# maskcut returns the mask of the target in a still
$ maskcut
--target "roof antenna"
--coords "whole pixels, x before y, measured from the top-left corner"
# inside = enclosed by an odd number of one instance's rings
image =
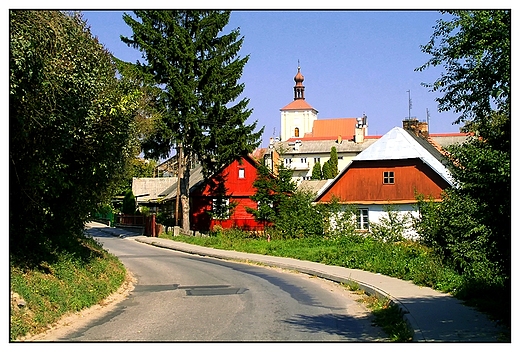
[[[409,99],[408,99],[409,101],[408,106],[409,104],[408,110],[409,112],[408,119],[411,120],[411,113],[412,105],[412,101],[410,93],[411,93],[409,89],[407,92],[408,92]]]

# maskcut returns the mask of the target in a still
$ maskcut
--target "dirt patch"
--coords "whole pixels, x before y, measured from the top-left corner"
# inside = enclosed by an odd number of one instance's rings
[[[100,303],[85,309],[79,312],[67,314],[45,331],[35,335],[29,334],[17,340],[18,341],[55,341],[65,336],[86,325],[91,321],[100,317],[116,307],[116,305],[127,297],[134,288],[134,283],[137,281],[127,269],[127,275],[124,282],[118,290],[105,299]]]

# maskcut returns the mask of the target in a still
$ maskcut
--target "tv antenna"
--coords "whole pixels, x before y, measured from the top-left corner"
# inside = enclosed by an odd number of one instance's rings
[[[408,117],[409,121],[411,118],[411,113],[412,105],[411,92],[410,90],[406,91],[408,92],[408,112],[409,112]]]

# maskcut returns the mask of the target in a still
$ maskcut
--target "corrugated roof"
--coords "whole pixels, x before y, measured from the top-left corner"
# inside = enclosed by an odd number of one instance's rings
[[[199,165],[192,169],[190,175],[190,194],[192,189],[205,179],[204,178],[202,171],[202,166]],[[159,195],[164,197],[163,199],[164,201],[168,200],[173,199],[177,196],[177,182],[174,182],[170,187],[163,191],[163,192]]]
[[[301,140],[301,144],[299,145],[298,150],[294,150],[295,141],[290,141],[280,142],[277,148],[282,151],[284,155],[291,154],[307,154],[326,153],[330,153],[331,147],[335,146],[338,153],[353,152],[359,153],[374,143],[375,143],[376,139],[365,139],[363,143],[358,143],[348,140],[344,140],[339,143],[335,140],[328,139],[326,140]]]
[[[437,144],[444,148],[448,146],[457,144],[462,143],[469,139],[471,137],[469,134],[463,133],[445,133],[443,134],[429,134],[430,138],[434,140]]]
[[[177,177],[159,177],[157,178],[133,178],[132,183],[132,191],[134,194],[136,196],[148,194],[147,196],[138,197],[138,201],[142,202],[151,201],[157,201],[163,191],[168,188],[174,183],[176,183]]]
[[[299,184],[298,189],[299,190],[305,191],[309,191],[316,195],[316,197],[320,195],[327,186],[334,180],[330,179],[327,179],[329,180],[304,180]]]
[[[352,161],[385,160],[410,159],[419,158],[437,173],[451,185],[453,186],[453,179],[449,171],[445,166],[443,155],[423,138],[414,135],[399,127],[395,127],[355,157]]]

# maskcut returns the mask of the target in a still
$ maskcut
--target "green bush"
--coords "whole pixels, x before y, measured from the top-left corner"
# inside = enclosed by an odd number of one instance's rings
[[[372,222],[370,224],[370,234],[375,238],[384,242],[396,242],[404,240],[407,232],[412,226],[412,216],[408,213],[403,214],[399,212],[399,207],[395,205],[384,205],[382,209],[386,212],[385,216],[380,217],[378,223]]]
[[[132,191],[133,190],[127,190],[125,194],[122,207],[123,214],[132,215],[136,214],[136,206],[135,197]]]
[[[318,208],[313,205],[312,202],[315,196],[312,192],[301,190],[297,190],[292,196],[283,198],[280,203],[279,210],[274,219],[274,238],[297,238],[318,236],[322,236],[324,232],[324,227],[323,218],[318,211]]]

